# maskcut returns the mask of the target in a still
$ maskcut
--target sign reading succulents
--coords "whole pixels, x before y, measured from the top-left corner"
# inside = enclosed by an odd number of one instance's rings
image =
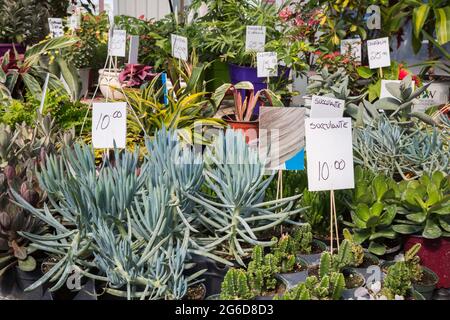
[[[52,38],[56,38],[64,36],[64,31],[63,20],[60,18],[50,18],[48,19],[50,34]]]
[[[345,101],[343,100],[330,97],[322,96],[312,96],[311,112],[310,117],[313,118],[339,118],[343,116],[345,107]]]
[[[349,55],[353,57],[357,62],[361,62],[362,52],[362,41],[359,37],[354,39],[345,39],[341,40],[341,47],[340,49],[341,55]]]
[[[276,77],[278,74],[278,64],[277,53],[275,52],[261,52],[257,53],[257,76],[262,78],[265,77]]]
[[[354,175],[352,133],[352,123],[350,118],[311,118],[306,120],[305,127],[306,139],[307,170],[309,191],[321,191],[350,189],[355,188]]]
[[[305,108],[287,107],[283,108],[267,107],[261,107],[259,119],[259,151],[262,159],[267,159],[267,169],[272,170],[304,170],[305,126],[304,128]]]
[[[93,103],[92,126],[92,139],[93,147],[97,149],[105,149],[117,147],[118,148],[126,148],[126,134],[127,104],[123,101],[118,103]]]
[[[127,34],[125,30],[113,30],[109,42],[109,55],[113,57],[125,57],[126,55],[126,48]]]
[[[172,56],[175,58],[185,61],[189,60],[188,59],[188,39],[185,37],[173,34],[172,33],[171,38]]]
[[[256,52],[264,52],[265,50],[266,38],[266,27],[262,26],[247,26],[246,31],[246,47],[245,47],[247,52],[253,51]]]
[[[375,69],[385,67],[389,67],[391,64],[390,54],[389,41],[389,37],[370,40],[367,41],[368,56],[370,69]]]

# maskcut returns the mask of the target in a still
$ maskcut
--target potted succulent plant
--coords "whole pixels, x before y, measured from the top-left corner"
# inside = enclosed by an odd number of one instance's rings
[[[418,243],[422,244],[422,250],[418,253],[423,265],[434,271],[439,277],[438,287],[442,287],[446,288],[450,287],[450,225],[449,221],[450,215],[450,179],[448,175],[443,172],[433,172],[433,175],[426,174],[417,180],[401,183],[402,195],[401,199],[400,216],[396,220],[393,229],[397,232],[401,234],[407,235],[405,241],[405,251]]]
[[[216,108],[220,108],[226,97],[231,95],[233,98],[232,102],[234,105],[234,113],[226,115],[222,118],[230,125],[230,127],[236,130],[242,130],[248,142],[258,138],[259,126],[258,118],[252,113],[259,101],[261,104],[276,107],[283,107],[283,104],[276,94],[267,89],[263,89],[255,93],[255,89],[252,83],[244,81],[236,84],[225,84],[218,88],[212,97],[215,104]]]

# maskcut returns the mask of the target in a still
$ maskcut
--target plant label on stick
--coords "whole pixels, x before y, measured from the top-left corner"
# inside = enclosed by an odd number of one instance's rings
[[[109,55],[113,57],[126,57],[126,41],[127,35],[125,30],[113,30],[111,37],[110,35],[109,48]]]
[[[389,67],[391,64],[390,54],[389,41],[389,37],[384,37],[386,38],[382,38],[370,40],[367,41],[369,64],[370,69],[375,69],[385,67]]]
[[[63,21],[61,18],[50,18],[48,19],[50,34],[52,38],[56,38],[64,36],[64,32]]]
[[[381,11],[379,6],[375,5],[372,5],[367,8],[366,14],[370,16],[368,17],[367,22],[367,26],[369,30],[380,30],[381,28]]]
[[[316,95],[312,97],[311,111],[310,118],[339,118],[343,117],[345,106],[345,101],[343,100],[330,97],[322,96],[316,96]]]
[[[362,42],[360,38],[356,38],[354,39],[345,39],[341,40],[341,47],[340,49],[341,55],[349,55],[353,57],[357,62],[361,62],[362,52]]]
[[[81,22],[81,16],[78,14],[72,14],[68,19],[68,25],[70,30],[74,31],[80,28]]]
[[[181,60],[186,61],[188,60],[188,39],[185,37],[173,34],[172,33],[171,37],[172,55],[173,57]]]
[[[128,63],[131,64],[138,64],[138,58],[139,44],[140,40],[139,36],[132,36],[130,37],[129,52],[129,56]]]
[[[126,133],[127,105],[124,101],[118,103],[93,103],[92,128],[92,141],[94,149],[103,149],[114,148],[114,143],[117,148],[126,148]]]
[[[354,175],[352,133],[352,124],[350,118],[324,118],[316,119],[310,118],[305,120],[306,146],[307,164],[308,186],[309,191],[321,191],[350,189],[354,188]]]
[[[263,78],[266,77],[276,77],[278,74],[278,64],[277,53],[275,52],[261,52],[257,53],[257,77]]]
[[[254,51],[255,52],[264,52],[265,50],[266,38],[266,27],[262,26],[247,26],[246,31],[246,52]]]

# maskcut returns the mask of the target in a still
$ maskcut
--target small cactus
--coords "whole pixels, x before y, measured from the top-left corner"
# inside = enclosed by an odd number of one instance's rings
[[[355,267],[357,267],[361,265],[364,261],[364,251],[363,247],[355,242],[352,235],[348,229],[344,229],[343,231],[344,237],[346,240],[350,242],[351,250],[352,256],[353,254],[353,260],[350,265],[350,266]]]
[[[252,260],[249,264],[247,272],[249,284],[249,286],[255,295],[261,295],[264,291],[271,290],[275,290],[277,282],[274,275],[280,271],[276,257],[272,254],[267,254],[263,257],[263,248],[258,245],[253,248],[252,255]]]
[[[280,265],[280,273],[287,273],[293,271],[295,267],[296,263],[296,258],[295,254],[296,252],[293,238],[288,235],[283,235],[279,240],[277,244],[273,249],[273,254]]]
[[[421,265],[420,264],[420,258],[417,254],[421,248],[421,244],[416,244],[408,250],[405,254],[405,261],[410,271],[411,276],[411,280],[414,282],[418,282],[422,279],[423,275],[423,270]]]
[[[246,273],[244,270],[240,269],[231,268],[227,273],[223,282],[222,282],[220,298],[223,300],[245,300],[249,299],[253,297],[248,285],[248,281]]]
[[[346,239],[344,239],[341,244],[337,254],[332,256],[332,267],[334,271],[339,272],[344,268],[350,266],[354,263],[354,259],[351,248],[350,242]]]
[[[384,287],[382,293],[389,299],[393,299],[395,295],[401,296],[405,296],[408,290],[412,288],[411,278],[411,274],[409,269],[405,261],[398,261],[393,265],[388,268],[387,274],[384,280]]]
[[[293,236],[296,252],[298,252],[302,254],[310,254],[312,250],[312,243],[313,237],[311,229],[311,225],[307,224],[306,224],[299,227],[293,232]]]

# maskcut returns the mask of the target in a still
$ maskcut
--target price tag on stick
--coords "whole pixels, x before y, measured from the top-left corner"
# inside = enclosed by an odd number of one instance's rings
[[[132,36],[130,37],[129,52],[129,56],[128,63],[131,64],[138,64],[138,59],[139,43],[140,41],[139,36]]]
[[[127,35],[125,30],[113,30],[112,35],[110,38],[109,45],[109,55],[115,57],[126,57],[126,47]]]
[[[50,34],[52,38],[56,38],[64,36],[64,32],[63,21],[61,18],[50,18],[48,19]]]
[[[345,101],[343,100],[330,97],[322,96],[312,96],[311,112],[310,117],[313,118],[339,118],[343,116],[345,107]]]
[[[127,112],[127,104],[123,101],[118,103],[93,103],[92,126],[92,139],[93,147],[97,149],[103,149],[114,148],[114,143],[117,148],[126,148],[126,134],[127,130],[126,126]]]
[[[389,41],[389,37],[384,37],[386,38],[381,38],[367,41],[368,55],[370,69],[375,69],[385,67],[389,67],[391,64],[390,54]]]
[[[172,34],[171,37],[172,52],[172,56],[176,58],[185,61],[189,60],[188,59],[188,39],[185,37],[177,35]]]
[[[309,191],[321,191],[350,189],[354,188],[354,175],[353,156],[352,133],[352,126],[350,118],[327,118],[315,119],[311,118],[305,120],[307,168]]]
[[[276,77],[278,74],[278,64],[277,53],[275,52],[260,52],[262,53],[257,53],[257,76],[261,78],[266,77]]]
[[[255,52],[264,52],[265,50],[266,38],[266,27],[262,26],[247,26],[246,31],[246,52],[254,51]]]

